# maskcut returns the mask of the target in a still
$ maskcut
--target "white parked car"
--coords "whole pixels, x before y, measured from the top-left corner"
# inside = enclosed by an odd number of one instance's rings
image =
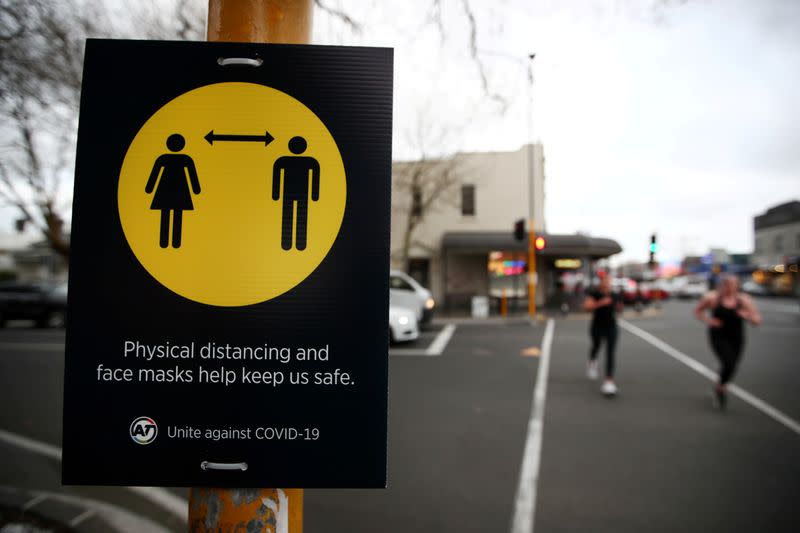
[[[390,343],[413,341],[419,337],[419,331],[415,311],[400,306],[390,305],[389,310],[389,319]]]
[[[697,278],[684,278],[675,285],[675,295],[679,298],[701,298],[708,290],[708,283],[705,279]]]
[[[426,324],[431,321],[435,307],[435,303],[429,290],[420,285],[416,280],[404,272],[393,269],[390,273],[390,304],[400,306],[414,311],[418,324]]]

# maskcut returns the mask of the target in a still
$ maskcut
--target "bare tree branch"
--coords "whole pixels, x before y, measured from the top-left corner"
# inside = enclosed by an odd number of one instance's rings
[[[314,0],[316,7],[333,17],[341,21],[355,33],[359,35],[362,31],[362,25],[356,21],[343,11],[330,7],[321,0]]]

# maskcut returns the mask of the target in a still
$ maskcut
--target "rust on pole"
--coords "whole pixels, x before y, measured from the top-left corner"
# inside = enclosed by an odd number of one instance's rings
[[[189,517],[189,531],[193,533],[223,533],[246,532],[273,533],[303,533],[303,489],[234,489],[192,488],[190,494]]]
[[[303,489],[240,489],[192,488],[190,492],[188,526],[191,533],[263,532],[268,533],[303,533]],[[310,42],[312,24],[313,0],[209,0],[207,37],[208,41],[263,42],[301,44]]]

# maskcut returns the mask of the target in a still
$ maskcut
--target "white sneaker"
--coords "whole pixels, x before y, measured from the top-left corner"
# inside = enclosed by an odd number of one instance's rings
[[[595,361],[589,361],[587,368],[587,375],[588,379],[593,380],[597,380],[599,376],[598,363],[595,359]]]
[[[613,381],[605,381],[601,387],[601,391],[604,395],[611,396],[616,395],[618,391],[617,387]]]

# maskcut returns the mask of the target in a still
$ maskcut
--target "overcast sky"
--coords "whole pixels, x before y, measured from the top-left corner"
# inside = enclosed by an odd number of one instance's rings
[[[407,2],[367,2],[356,0],[340,3],[366,24],[362,36],[351,36],[320,17],[316,30],[319,41],[395,46],[396,53],[395,157],[412,159],[420,148],[413,140],[420,125],[435,132],[444,128],[444,150],[517,150],[528,138],[527,54],[534,51],[533,137],[543,143],[546,157],[546,218],[549,231],[559,233],[581,231],[618,240],[626,251],[618,259],[646,260],[650,233],[657,232],[662,249],[660,259],[676,259],[720,246],[736,253],[753,251],[752,217],[777,203],[800,198],[800,2],[792,0],[700,0],[681,2],[562,0],[474,2],[479,26],[477,45],[489,75],[490,91],[500,93],[510,104],[505,112],[483,94],[475,64],[469,58],[467,25],[459,1],[444,0],[445,42],[433,24],[424,25],[425,13],[409,11]]]
[[[660,259],[680,259],[683,255],[704,253],[712,246],[735,252],[753,251],[752,217],[771,206],[800,196],[800,2],[793,0],[472,0],[478,24],[477,46],[487,74],[489,92],[499,94],[505,105],[486,96],[469,49],[469,27],[460,0],[442,0],[444,35],[429,20],[431,0],[327,0],[363,24],[363,31],[356,35],[328,16],[316,13],[315,43],[390,46],[395,47],[395,158],[408,159],[425,152],[516,150],[529,139],[528,117],[532,115],[533,137],[543,143],[546,157],[546,221],[549,232],[566,233],[581,231],[618,240],[625,250],[617,260],[646,260],[650,233],[657,232],[662,249]],[[532,100],[527,77],[528,53],[536,52]],[[0,245],[7,239],[0,230]]]

